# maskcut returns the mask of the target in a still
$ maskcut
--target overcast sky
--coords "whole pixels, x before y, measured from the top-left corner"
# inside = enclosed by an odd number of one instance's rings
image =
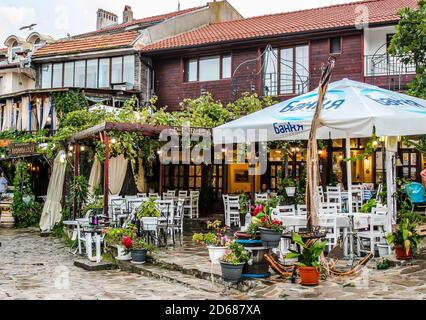
[[[134,18],[140,18],[175,11],[178,6],[178,0],[70,0],[0,0],[0,47],[2,47],[5,39],[12,34],[25,37],[31,32],[18,30],[21,26],[33,23],[38,23],[34,30],[44,34],[48,34],[56,38],[65,37],[68,32],[72,35],[94,30],[96,25],[96,12],[99,7],[115,13],[122,19],[122,12],[126,4],[131,6],[134,12]],[[352,0],[229,0],[232,5],[245,17],[309,8],[355,1]],[[181,9],[204,5],[210,0],[180,0]]]

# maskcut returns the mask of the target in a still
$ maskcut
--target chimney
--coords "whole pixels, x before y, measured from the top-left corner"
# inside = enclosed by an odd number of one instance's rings
[[[97,19],[96,30],[99,30],[109,26],[118,24],[118,16],[115,14],[102,9],[98,9],[97,14]]]
[[[125,23],[133,21],[133,12],[130,6],[128,5],[126,5],[123,12],[123,23]]]

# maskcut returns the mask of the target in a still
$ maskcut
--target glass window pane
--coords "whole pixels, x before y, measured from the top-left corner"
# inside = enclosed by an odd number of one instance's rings
[[[196,166],[196,174],[197,176],[201,176],[202,172],[202,167],[200,166]]]
[[[222,60],[222,78],[231,78],[231,69],[232,71],[231,62],[231,57],[230,55],[228,56],[224,56]]]
[[[197,59],[192,59],[187,62],[186,71],[186,80],[190,82],[191,81],[197,81],[198,66],[197,65]]]
[[[81,61],[76,61],[75,64],[75,82],[74,86],[77,87],[85,87],[85,63],[87,63],[83,60]]]
[[[273,95],[277,95],[277,75],[278,71],[277,62],[277,50],[275,49],[271,52],[269,52],[264,55],[264,76],[263,74],[264,80],[264,94],[269,96]]]
[[[110,74],[110,59],[100,59],[99,62],[99,88],[109,88],[110,84],[109,80]]]
[[[51,88],[52,72],[52,65],[50,64],[43,64],[42,67],[42,88]]]
[[[111,70],[111,82],[114,83],[119,83],[123,82],[122,80],[123,62],[123,58],[121,57],[116,57],[111,59],[111,65],[112,63]]]
[[[86,87],[89,88],[96,88],[97,86],[98,66],[98,61],[97,59],[93,59],[91,60],[87,60],[87,80]]]
[[[126,56],[125,55],[123,65],[124,63],[123,78],[123,82],[126,82],[130,84],[130,85],[132,89],[134,85],[135,73],[135,57],[133,56]]]
[[[212,57],[202,58],[199,60],[200,68],[200,81],[207,81],[218,80],[220,77],[220,58],[219,56],[216,56]]]
[[[330,53],[341,53],[341,38],[339,37],[334,37],[330,38]]]
[[[294,63],[293,52],[293,48],[287,48],[281,50],[280,66],[281,68],[280,73],[280,94],[291,94],[294,92],[293,81],[294,69],[293,65]]]
[[[190,178],[189,179],[189,187],[192,188],[194,187],[194,178],[192,177]]]
[[[195,174],[195,166],[190,166],[189,169],[189,174],[190,176],[194,176]]]
[[[196,187],[199,188],[201,187],[201,178],[196,178]]]
[[[57,88],[62,87],[62,63],[55,63],[57,64],[53,64],[53,88]]]
[[[309,88],[309,81],[308,83],[309,75],[309,46],[308,45],[304,46],[300,46],[296,47],[296,75],[295,79],[296,87],[296,93],[301,94],[299,93],[304,93],[308,92]]]
[[[68,62],[64,64],[64,87],[73,87],[74,85],[74,62]]]

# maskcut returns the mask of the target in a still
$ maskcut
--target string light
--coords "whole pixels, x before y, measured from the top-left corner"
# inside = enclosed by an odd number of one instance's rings
[[[73,146],[71,145],[69,145],[68,149],[69,151],[73,151]]]
[[[111,138],[111,144],[115,144],[117,141],[115,137]]]

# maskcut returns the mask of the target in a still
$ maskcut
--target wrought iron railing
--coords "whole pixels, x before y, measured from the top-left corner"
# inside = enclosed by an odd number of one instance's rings
[[[365,77],[376,76],[401,75],[411,74],[415,74],[416,70],[415,64],[408,64],[404,63],[402,57],[398,56],[393,56],[386,53],[385,54],[365,55]]]
[[[277,73],[265,73],[263,80],[263,90],[265,95],[282,95],[289,94],[287,95],[296,94],[301,94],[305,93],[309,91],[309,77],[307,76],[298,75],[294,76],[290,74],[280,74],[280,80],[278,84],[278,78]]]

